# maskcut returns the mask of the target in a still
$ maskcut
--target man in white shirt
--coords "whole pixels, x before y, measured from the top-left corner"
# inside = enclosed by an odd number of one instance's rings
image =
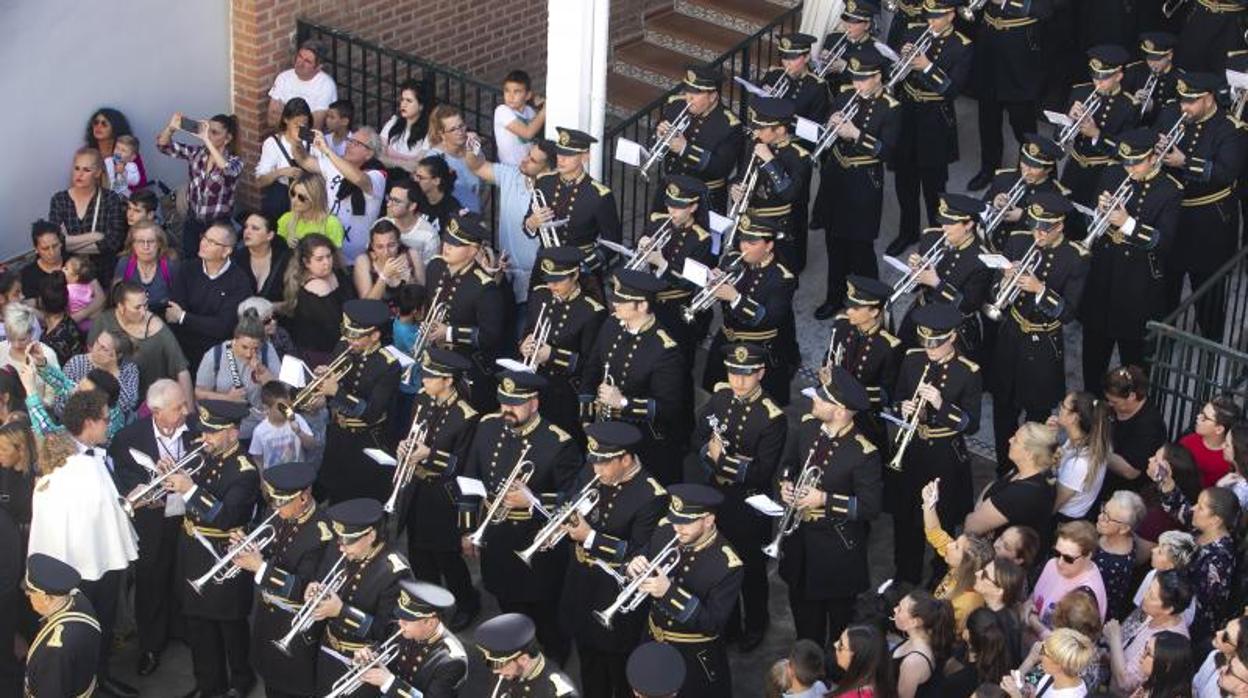
[[[306,100],[313,113],[313,127],[320,130],[323,126],[325,115],[329,105],[338,100],[336,84],[332,77],[322,71],[322,57],[326,50],[319,40],[310,39],[303,42],[295,54],[292,68],[279,73],[269,93],[270,99],[267,111],[267,120],[270,127],[278,127],[282,110],[286,102],[295,97],[301,97]]]
[[[385,166],[376,158],[382,147],[377,132],[372,127],[361,127],[348,136],[345,156],[340,156],[331,148],[321,132],[315,132],[313,143],[312,154],[299,160],[300,166],[307,171],[320,173],[325,180],[330,213],[336,215],[344,227],[343,254],[348,266],[352,265],[356,257],[368,248],[370,227],[380,214],[385,191],[386,175]]]
[[[420,189],[418,184],[413,178],[395,182],[390,188],[386,200],[386,214],[400,230],[400,240],[407,247],[418,252],[423,263],[426,264],[441,252],[441,241],[438,231],[429,221],[419,214]]]

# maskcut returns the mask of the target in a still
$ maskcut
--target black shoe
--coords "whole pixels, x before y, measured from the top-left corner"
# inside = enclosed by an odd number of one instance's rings
[[[157,669],[160,663],[160,654],[150,651],[146,651],[141,654],[137,664],[137,672],[138,676],[143,677],[150,675]]]
[[[888,245],[885,251],[886,256],[898,257],[911,245],[917,242],[916,238],[902,237],[900,235]]]
[[[814,317],[818,320],[826,320],[834,316],[839,311],[839,306],[830,302],[825,302],[814,311]]]
[[[463,630],[472,624],[480,612],[480,606],[475,607],[458,609],[453,616],[449,626],[452,632],[458,632]]]
[[[976,191],[986,188],[991,183],[994,173],[990,170],[980,170],[968,183],[966,188],[970,191]]]
[[[765,636],[765,630],[754,630],[752,629],[747,631],[742,635],[737,644],[738,648],[743,652],[749,652],[757,648],[762,642]]]
[[[117,698],[137,698],[140,692],[134,687],[118,680],[112,677],[99,677],[97,687],[106,695],[114,696]]]

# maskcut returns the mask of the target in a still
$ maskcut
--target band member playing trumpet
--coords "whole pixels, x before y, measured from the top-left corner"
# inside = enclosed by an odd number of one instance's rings
[[[788,100],[794,104],[794,113],[817,122],[825,119],[829,94],[824,80],[810,70],[811,48],[818,38],[808,34],[794,33],[780,36],[778,49],[781,65],[769,68],[760,80],[761,86],[777,98]]]
[[[895,92],[901,104],[900,133],[894,160],[896,192],[900,215],[898,236],[888,246],[887,253],[896,257],[908,246],[918,241],[921,227],[920,193],[929,224],[936,222],[939,194],[946,190],[949,164],[959,159],[957,118],[954,102],[966,86],[972,58],[971,40],[954,28],[955,11],[961,0],[926,0],[922,5],[927,23],[905,32],[901,51],[903,56],[913,54],[910,71]],[[920,42],[927,42],[928,49],[920,51]]]
[[[683,112],[689,123],[682,133],[671,137],[669,149],[663,160],[663,175],[682,174],[691,176],[704,182],[709,192],[709,205],[712,210],[723,211],[727,208],[727,179],[732,172],[742,148],[743,136],[737,116],[720,102],[720,89],[723,76],[720,66],[689,66],[682,84],[683,93],[670,97],[662,112],[662,120],[656,128],[656,139],[667,138]],[[663,192],[660,188],[656,193],[654,209],[660,209]]]
[[[579,476],[573,491],[579,492],[596,477],[597,504],[587,515],[574,517],[565,527],[574,551],[563,586],[564,594],[560,609],[561,627],[575,640],[581,671],[581,686],[588,697],[631,698],[624,672],[628,653],[639,642],[644,616],[640,613],[618,615],[609,629],[595,620],[592,612],[608,607],[621,591],[616,576],[603,570],[603,566],[622,576],[626,562],[647,545],[667,505],[666,490],[647,473],[636,453],[643,436],[637,428],[624,422],[598,422],[586,425],[588,466]]]
[[[804,252],[806,245],[806,208],[811,170],[809,152],[790,138],[795,107],[791,101],[777,98],[756,98],[751,101],[749,112],[749,126],[754,138],[739,171],[752,181],[736,182],[730,189],[730,197],[735,205],[748,196],[744,211],[753,217],[772,219],[777,229],[776,240],[784,260],[799,270],[804,266]],[[755,171],[751,177],[751,166]]]
[[[397,654],[389,663],[371,668],[360,677],[363,683],[378,687],[382,695],[403,697],[418,696],[425,698],[456,698],[468,672],[468,657],[464,646],[442,623],[456,600],[448,590],[428,583],[403,580],[393,614],[401,634],[397,640]],[[357,665],[365,665],[378,657],[373,647],[356,651],[355,660]]]
[[[739,223],[736,236],[742,275],[736,283],[725,283],[716,288],[713,296],[720,302],[723,318],[723,325],[712,341],[709,356],[719,356],[728,343],[749,342],[757,345],[767,353],[767,370],[763,377],[763,389],[781,406],[788,405],[790,382],[800,360],[796,342],[796,332],[792,303],[798,278],[777,258],[774,247],[778,229],[772,220],[743,215]],[[707,362],[703,375],[703,388],[713,392],[714,388],[726,375],[723,363],[713,360]]]
[[[387,638],[391,633],[389,625],[399,598],[401,583],[412,579],[409,563],[383,540],[380,528],[384,514],[382,503],[369,499],[354,499],[332,505],[327,512],[337,541],[337,551],[328,551],[322,560],[314,582],[305,586],[304,601],[316,598],[336,565],[343,573],[345,580],[337,591],[326,594],[313,613],[315,621],[326,621],[317,656],[315,695],[326,695],[341,676],[350,670],[355,652]],[[373,687],[363,687],[350,694],[354,698],[373,698],[381,694]]]
[[[482,623],[474,632],[474,640],[492,674],[498,677],[490,696],[530,696],[534,698],[575,698],[579,695],[569,677],[548,661],[537,642],[534,622],[521,613],[504,613]]]
[[[257,470],[238,444],[239,424],[250,413],[246,403],[205,400],[199,402],[199,424],[207,449],[203,456],[207,462],[193,480],[183,472],[172,473],[165,482],[166,490],[179,494],[187,504],[182,534],[178,543],[177,567],[174,583],[185,619],[187,640],[191,650],[196,687],[204,695],[217,695],[233,689],[245,696],[255,682],[248,651],[250,633],[247,620],[252,600],[252,581],[241,574],[220,584],[208,583],[197,593],[189,584],[213,567],[230,545],[230,533],[241,530],[251,519],[259,494],[259,476]]]
[[[1178,72],[1175,68],[1173,60],[1177,37],[1167,32],[1149,32],[1140,35],[1138,47],[1142,59],[1125,65],[1122,86],[1136,101],[1141,124],[1156,126],[1156,120],[1162,108],[1177,100],[1177,82]]]
[[[1166,275],[1168,287],[1167,309],[1178,305],[1185,278],[1190,277],[1191,288],[1197,288],[1234,254],[1238,245],[1239,216],[1235,198],[1235,181],[1243,169],[1248,141],[1235,120],[1219,109],[1215,93],[1222,85],[1221,75],[1187,72],[1177,81],[1178,103],[1163,110],[1157,121],[1158,128],[1167,129],[1181,114],[1189,124],[1179,144],[1161,144],[1159,148],[1164,166],[1184,185],[1184,194],[1173,252],[1167,259]],[[1196,304],[1197,321],[1204,336],[1220,341],[1224,329],[1226,296],[1223,286],[1215,284]]]
[[[761,388],[767,362],[766,352],[755,344],[727,344],[723,349],[727,382],[717,384],[711,397],[695,420],[694,443],[700,445],[699,460],[710,476],[711,484],[725,495],[717,516],[725,536],[739,552],[744,564],[742,592],[743,613],[733,612],[727,631],[728,639],[738,639],[742,651],[748,651],[760,645],[769,624],[767,567],[762,548],[768,542],[771,532],[771,520],[744,502],[751,495],[769,491],[785,445],[787,424],[783,411]]]
[[[541,407],[542,416],[561,429],[571,434],[580,444],[585,440],[580,425],[578,397],[579,376],[596,340],[598,332],[606,315],[605,307],[582,289],[579,282],[584,254],[575,247],[563,246],[544,250],[539,273],[546,283],[535,287],[529,297],[524,333],[519,349],[521,358],[547,380]]]
[[[842,11],[839,26],[840,30],[829,33],[821,46],[821,64],[830,98],[834,99],[850,81],[847,71],[850,59],[860,55],[861,51],[873,48],[874,38],[872,30],[876,15],[880,13],[879,3],[874,0],[847,0]],[[838,45],[845,47],[839,59],[831,54]],[[831,65],[826,64],[829,59],[833,61]]]
[[[431,316],[429,326],[421,329],[429,335],[431,344],[454,351],[472,362],[467,377],[472,393],[467,396],[474,409],[482,413],[493,411],[497,405],[491,388],[494,361],[503,348],[505,323],[502,305],[502,294],[493,275],[482,268],[478,260],[482,247],[488,243],[490,235],[479,216],[469,213],[451,218],[442,232],[442,253],[427,264],[426,283],[432,297],[446,308],[440,320]]]
[[[1013,262],[996,287],[992,304],[985,312],[1000,318],[991,379],[994,432],[1000,469],[1008,468],[1008,440],[1017,428],[1020,414],[1028,421],[1044,422],[1065,395],[1063,325],[1075,319],[1088,269],[1088,252],[1064,237],[1064,222],[1072,210],[1071,204],[1059,195],[1045,193],[1034,196],[1027,213],[1032,230],[1015,231],[1007,241],[1003,254]],[[955,524],[941,520],[947,528]]]
[[[1090,267],[1079,313],[1083,331],[1082,364],[1085,389],[1094,394],[1101,394],[1101,379],[1108,369],[1116,345],[1122,364],[1144,365],[1146,322],[1163,316],[1165,305],[1165,283],[1162,265],[1171,248],[1180,214],[1182,187],[1170,174],[1159,171],[1159,155],[1155,152],[1156,136],[1150,129],[1135,129],[1120,136],[1117,156],[1122,165],[1107,172],[1099,187],[1098,215],[1108,216],[1109,230],[1092,243]],[[1109,211],[1115,193],[1125,186],[1126,200]]]
[[[21,586],[33,610],[40,617],[40,627],[31,642],[26,657],[23,696],[33,698],[95,695],[97,687],[97,659],[102,641],[100,625],[90,601],[78,588],[82,582],[80,575],[71,565],[43,553],[31,553],[25,565],[26,571]],[[5,607],[15,611],[16,605]]]
[[[899,336],[907,348],[917,346],[919,342],[912,317],[914,310],[926,304],[939,301],[956,306],[965,318],[959,332],[959,349],[963,355],[975,356],[980,348],[981,333],[980,308],[988,299],[993,274],[979,256],[987,253],[976,234],[982,203],[966,194],[941,193],[935,222],[941,227],[925,231],[919,243],[920,253],[911,254],[908,262],[920,291],[913,306],[901,324]],[[941,255],[935,264],[923,262],[933,254]]]
[[[682,480],[683,447],[691,430],[692,397],[681,350],[673,338],[657,321],[653,313],[656,295],[666,288],[666,284],[649,273],[630,270],[616,270],[608,294],[612,316],[604,324],[582,372],[580,401],[582,422],[601,421],[625,421],[635,424],[643,432],[643,441],[637,450],[650,472],[662,483]]]
[[[940,517],[947,530],[954,530],[972,508],[972,483],[969,457],[963,436],[978,429],[983,380],[978,365],[957,351],[957,332],[964,318],[955,306],[941,302],[932,302],[915,311],[914,320],[921,347],[909,350],[903,358],[892,399],[902,418],[915,424],[915,431],[900,458],[894,453],[892,458],[901,468],[889,467],[884,477],[887,509],[894,516],[894,560],[896,578],[912,583],[920,582],[924,547],[920,501],[921,487],[934,478],[941,477]]]
[[[879,448],[885,452],[886,431],[878,414],[891,404],[890,396],[904,350],[900,339],[888,332],[884,325],[884,309],[893,289],[880,280],[851,275],[848,279],[845,308],[834,320],[830,334],[827,351],[818,372],[820,383],[831,381],[831,368],[838,366],[847,369],[866,388],[871,404],[869,410],[858,412],[856,422],[858,428]]]
[[[342,335],[334,350],[335,356],[349,351],[346,372],[341,378],[326,377],[318,392],[327,398],[330,418],[326,431],[323,463],[318,474],[318,485],[331,503],[364,495],[383,501],[389,496],[392,472],[366,456],[361,449],[375,448],[390,452],[392,443],[387,418],[392,400],[397,391],[401,376],[399,362],[381,346],[382,327],[390,322],[389,309],[382,300],[350,300],[343,306]],[[327,371],[322,366],[317,372]]]
[[[1099,183],[1103,174],[1111,165],[1117,149],[1119,135],[1133,127],[1139,119],[1139,109],[1132,96],[1122,88],[1123,67],[1130,58],[1126,50],[1116,45],[1093,46],[1087,53],[1091,83],[1076,84],[1071,91],[1071,104],[1067,113],[1070,120],[1079,122],[1078,133],[1070,148],[1070,157],[1063,171],[1061,181],[1070,191],[1070,200],[1088,207],[1095,207]],[[1071,233],[1082,232],[1085,228],[1081,221],[1072,220]],[[1095,108],[1095,113],[1086,113]]]
[[[487,502],[476,496],[460,495],[459,518],[464,556],[480,556],[483,586],[495,596],[503,612],[522,612],[534,619],[539,637],[553,658],[561,665],[569,652],[569,640],[558,630],[556,608],[567,557],[563,554],[538,555],[529,567],[515,553],[526,548],[559,498],[559,493],[570,491],[582,458],[576,441],[566,432],[539,415],[539,394],[548,381],[537,374],[509,371],[500,373],[498,387],[499,412],[483,416],[476,429],[463,471],[465,476],[480,480],[489,494]]]
[[[868,524],[882,509],[881,452],[855,425],[855,415],[871,407],[867,390],[846,368],[834,367],[828,380],[804,392],[812,398],[811,412],[802,417],[794,460],[787,463],[778,488],[783,505],[796,508],[795,530],[784,536],[779,548],[779,573],[788,586],[797,637],[814,641],[824,646],[851,622],[855,598],[869,586],[867,555]]]
[[[821,182],[815,205],[815,215],[826,221],[825,232],[829,269],[825,303],[816,309],[815,318],[822,320],[832,317],[842,305],[846,277],[849,273],[878,278],[878,272],[873,243],[878,234],[882,212],[884,184],[884,162],[890,159],[900,132],[900,104],[882,89],[881,73],[886,59],[873,47],[866,47],[849,60],[848,72],[852,80],[833,100],[831,117],[826,127],[837,134],[822,167]],[[852,119],[844,118],[853,110]]]
[[[316,690],[315,672],[318,643],[316,638],[301,637],[292,642],[288,654],[278,650],[273,644],[289,631],[293,609],[302,603],[305,586],[313,580],[324,557],[338,555],[333,545],[334,536],[327,516],[313,498],[311,489],[317,470],[311,463],[294,462],[275,465],[265,470],[263,485],[268,501],[279,516],[273,523],[274,540],[262,550],[246,549],[233,557],[233,562],[255,581],[260,597],[253,616],[251,636],[251,663],[264,681],[266,694],[275,698],[311,695]],[[231,535],[231,545],[237,545],[244,537],[240,530]]]
[[[456,611],[449,622],[453,631],[467,627],[479,611],[479,597],[461,553],[460,537],[457,526],[455,476],[462,472],[479,414],[470,406],[461,388],[463,376],[471,367],[469,359],[449,350],[430,347],[421,360],[421,390],[416,396],[413,412],[426,426],[425,443],[401,442],[397,450],[399,460],[409,456],[418,463],[400,518],[406,524],[409,556],[416,578],[434,584],[444,584],[456,595]]]
[[[1175,63],[1187,74],[1200,72],[1220,75],[1226,66],[1225,62],[1229,51],[1243,47],[1243,20],[1246,4],[1241,0],[1230,0],[1226,2],[1197,2],[1177,3],[1190,6],[1183,21],[1175,53]]]
[[[992,181],[983,198],[983,202],[990,206],[989,216],[1000,217],[1000,221],[988,229],[991,219],[985,222],[982,234],[985,246],[992,252],[1001,250],[1010,231],[1019,225],[1025,225],[1024,215],[1033,195],[1041,191],[1067,195],[1070,191],[1054,177],[1057,164],[1064,156],[1062,148],[1050,138],[1037,134],[1027,134],[1020,150],[1017,167],[997,169],[993,175]]]
[[[723,633],[739,594],[743,575],[743,564],[735,549],[717,530],[715,513],[724,498],[719,491],[707,485],[681,484],[670,487],[669,505],[665,519],[656,529],[647,548],[626,566],[630,579],[649,573],[640,583],[639,591],[651,597],[647,625],[651,639],[672,644],[683,656],[689,671],[680,694],[683,698],[713,698],[732,695],[732,685]],[[674,564],[658,566],[651,574],[651,556],[656,556],[672,542],[674,537],[678,556]]]

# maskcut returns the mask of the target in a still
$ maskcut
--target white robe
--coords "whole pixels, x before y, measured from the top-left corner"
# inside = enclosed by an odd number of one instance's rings
[[[75,568],[85,581],[96,581],[108,571],[124,569],[138,557],[138,538],[132,522],[122,507],[116,488],[104,464],[92,456],[79,454],[69,457],[61,467],[39,479],[35,487],[29,547],[29,553],[43,553],[65,562]]]

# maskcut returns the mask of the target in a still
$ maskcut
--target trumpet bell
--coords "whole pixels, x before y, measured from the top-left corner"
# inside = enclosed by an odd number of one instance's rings
[[[592,614],[596,621],[602,626],[607,629],[611,629],[613,624],[614,613],[610,613],[594,610]]]
[[[989,305],[984,306],[983,311],[986,317],[993,321],[999,321],[1002,316],[1002,311],[994,305],[989,304]]]

